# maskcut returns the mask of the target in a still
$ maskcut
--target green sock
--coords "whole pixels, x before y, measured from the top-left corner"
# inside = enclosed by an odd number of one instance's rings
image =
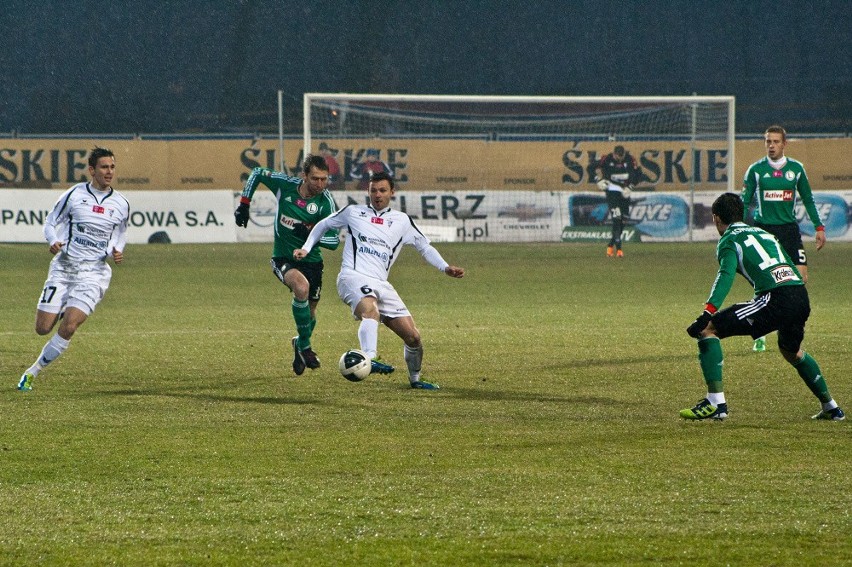
[[[300,350],[308,349],[311,345],[310,341],[313,327],[309,305],[309,301],[300,302],[294,298],[292,302],[292,311],[298,334],[298,338],[297,343]]]
[[[708,388],[708,392],[713,393],[723,392],[722,381],[722,377],[723,355],[720,340],[716,337],[711,337],[698,340],[699,360],[703,375]]]
[[[827,385],[822,375],[818,363],[806,352],[802,359],[793,365],[796,370],[807,386],[818,399],[823,403],[829,402],[832,398],[828,391]]]

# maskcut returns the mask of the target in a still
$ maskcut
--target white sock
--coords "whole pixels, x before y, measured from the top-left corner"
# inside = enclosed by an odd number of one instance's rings
[[[826,411],[829,411],[833,409],[838,407],[838,405],[833,399],[828,402],[822,404],[822,409]]]
[[[409,345],[404,344],[404,357],[408,369],[410,382],[417,382],[420,378],[423,354],[423,347],[421,346],[415,349],[408,346]]]
[[[358,337],[360,345],[360,349],[365,352],[370,359],[375,358],[377,354],[378,332],[379,322],[374,319],[365,318],[361,320],[358,331]]]
[[[724,394],[723,392],[715,393],[709,393],[708,391],[707,397],[708,401],[713,405],[717,407],[722,403],[726,403]]]
[[[52,362],[62,354],[66,350],[69,345],[70,341],[62,338],[57,334],[53,335],[43,348],[37,360],[28,371],[35,376],[46,366]]]

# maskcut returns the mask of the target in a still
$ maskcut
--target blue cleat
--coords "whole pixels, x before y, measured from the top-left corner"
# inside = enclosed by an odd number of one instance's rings
[[[385,364],[376,359],[371,360],[371,374],[389,374],[393,373],[395,369],[393,366]]]
[[[432,390],[437,390],[441,388],[436,384],[418,380],[410,383],[413,389]]]
[[[34,378],[33,374],[26,372],[21,378],[16,388],[21,391],[32,391],[32,382]]]
[[[819,420],[829,420],[840,421],[845,420],[845,415],[843,411],[840,407],[836,407],[829,410],[822,410],[817,414],[811,417],[812,419]]]

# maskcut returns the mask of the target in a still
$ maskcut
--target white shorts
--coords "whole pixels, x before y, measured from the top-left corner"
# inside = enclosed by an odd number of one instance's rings
[[[101,300],[109,286],[111,278],[111,267],[104,261],[86,262],[75,261],[67,257],[63,252],[55,256],[51,262],[44,288],[37,305],[38,310],[50,313],[59,313],[68,307],[74,307],[90,315]]]
[[[355,309],[361,299],[367,296],[371,296],[377,299],[379,312],[382,317],[392,318],[410,316],[408,309],[393,286],[389,282],[367,276],[351,270],[341,270],[337,279],[337,287],[340,298],[349,306],[354,314]]]

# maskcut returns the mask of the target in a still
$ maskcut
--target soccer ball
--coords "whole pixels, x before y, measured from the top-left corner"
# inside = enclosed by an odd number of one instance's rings
[[[339,369],[344,378],[350,381],[356,382],[364,379],[371,373],[371,361],[363,351],[355,349],[345,352],[341,357],[339,363]]]

